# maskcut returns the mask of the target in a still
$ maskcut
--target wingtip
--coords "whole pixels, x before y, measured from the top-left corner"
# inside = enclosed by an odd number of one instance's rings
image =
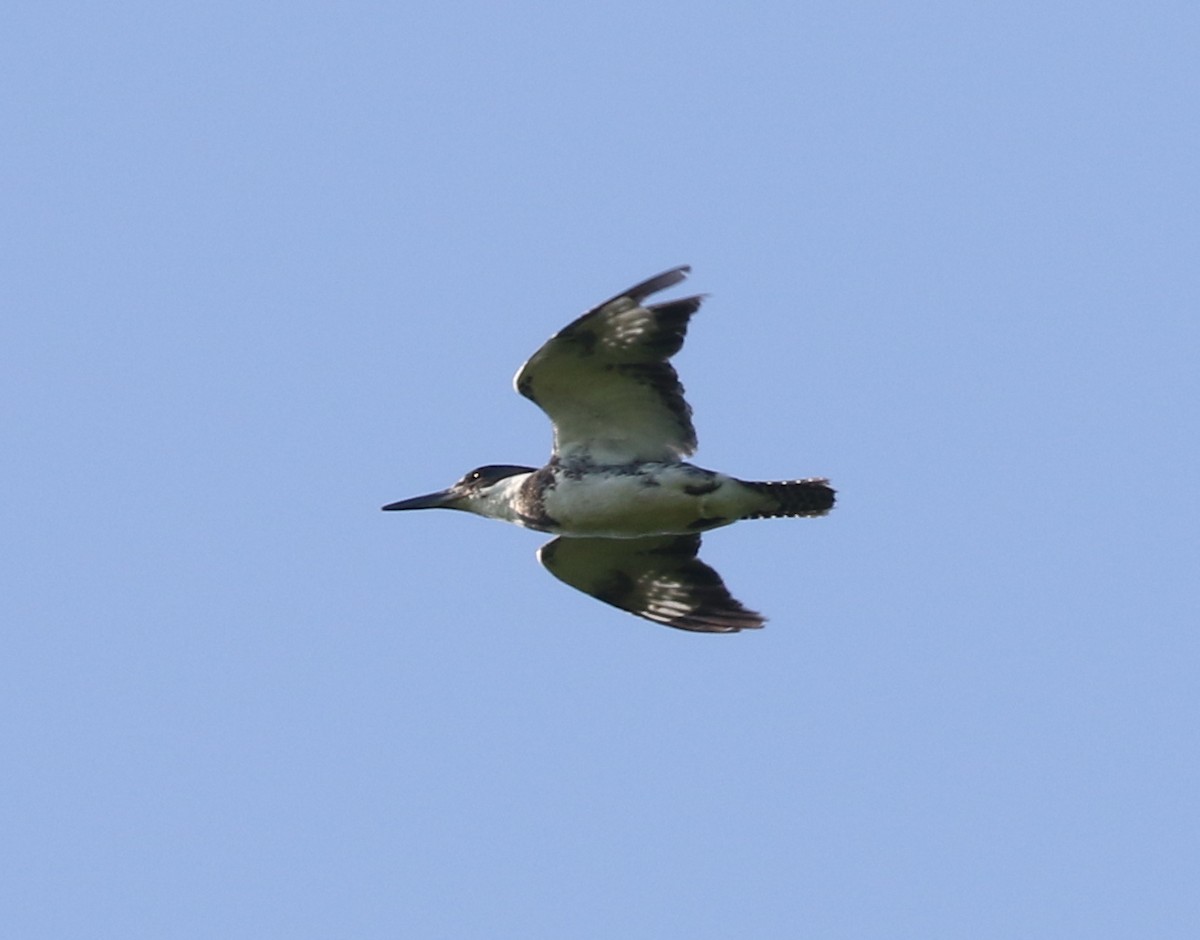
[[[645,298],[675,285],[686,279],[691,271],[691,265],[684,264],[674,267],[643,281],[626,291],[624,296],[630,296],[636,303],[641,303]]]
[[[736,633],[746,630],[758,630],[764,628],[767,618],[751,610],[741,608],[737,610],[724,610],[712,613],[701,612],[668,621],[662,621],[665,625],[692,632],[728,634]]]

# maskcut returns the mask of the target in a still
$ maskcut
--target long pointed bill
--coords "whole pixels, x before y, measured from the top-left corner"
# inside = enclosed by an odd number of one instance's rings
[[[384,511],[425,509],[432,508],[452,508],[456,497],[449,489],[396,502],[381,507]]]

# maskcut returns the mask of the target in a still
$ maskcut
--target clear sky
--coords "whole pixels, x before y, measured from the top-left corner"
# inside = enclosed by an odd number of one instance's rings
[[[853,938],[1190,938],[1200,935],[1200,638],[1200,121],[1200,8],[1193,2],[308,3],[16,2],[0,29],[3,176],[0,389],[3,570],[0,669],[0,935],[13,938],[776,937]],[[676,361],[696,411],[700,464],[750,479],[829,475],[841,500],[828,519],[749,522],[706,536],[704,554],[742,601],[772,618],[763,632],[691,635],[637,620],[559,584],[534,561],[541,535],[458,513],[381,514],[381,504],[443,487],[479,463],[542,463],[550,426],[509,384],[520,362],[588,305],[680,262],[695,268],[686,288],[711,294]]]

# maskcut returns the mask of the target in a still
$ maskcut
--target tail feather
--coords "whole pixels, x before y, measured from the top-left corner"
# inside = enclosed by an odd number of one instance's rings
[[[813,517],[825,515],[834,505],[836,491],[828,485],[828,480],[823,478],[813,478],[794,481],[760,482],[742,481],[743,485],[763,496],[763,507],[742,517],[748,519],[782,517]]]

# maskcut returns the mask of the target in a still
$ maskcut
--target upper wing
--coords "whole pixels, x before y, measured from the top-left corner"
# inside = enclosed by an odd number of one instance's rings
[[[518,392],[542,407],[554,425],[554,455],[562,457],[589,457],[603,464],[678,459],[692,454],[696,446],[696,434],[677,374],[668,361],[683,345],[689,318],[699,307],[703,297],[695,296],[643,307],[645,297],[681,282],[691,269],[682,265],[643,282],[590,310],[553,336],[523,365],[513,381]]]
[[[569,585],[600,600],[641,617],[673,627],[698,632],[731,632],[763,626],[765,617],[747,609],[731,596],[718,574],[696,557],[702,539],[697,535],[621,539],[559,537],[544,545],[538,552],[539,561],[555,576]]]

